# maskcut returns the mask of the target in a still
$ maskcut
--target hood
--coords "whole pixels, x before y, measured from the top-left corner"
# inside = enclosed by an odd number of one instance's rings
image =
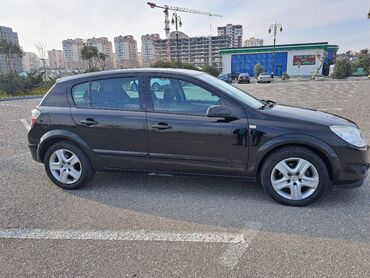
[[[292,120],[303,121],[326,126],[337,125],[353,126],[358,127],[355,123],[347,119],[333,114],[327,113],[312,109],[301,108],[297,107],[282,105],[276,105],[271,108],[262,111],[274,116],[292,119]]]

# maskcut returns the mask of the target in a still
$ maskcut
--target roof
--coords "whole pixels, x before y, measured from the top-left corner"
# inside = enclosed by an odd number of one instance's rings
[[[315,42],[313,43],[307,43],[291,44],[287,44],[275,45],[275,51],[281,51],[298,50],[313,49],[338,50],[338,45],[329,45],[328,42]],[[273,51],[273,45],[267,45],[265,46],[248,47],[234,48],[226,48],[220,49],[221,54],[242,53],[262,52],[266,52]]]
[[[96,77],[102,77],[112,75],[132,73],[132,74],[139,73],[175,73],[184,75],[193,76],[201,73],[200,71],[184,69],[168,68],[134,68],[132,69],[125,69],[111,70],[94,72],[74,75],[60,78],[57,81],[57,83],[71,81],[85,78]]]

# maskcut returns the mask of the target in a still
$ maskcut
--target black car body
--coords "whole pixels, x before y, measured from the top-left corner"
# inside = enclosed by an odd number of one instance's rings
[[[237,81],[239,84],[244,83],[248,83],[249,85],[250,81],[250,77],[248,73],[240,73],[237,79]]]
[[[270,101],[260,101],[237,89],[206,74],[195,71],[167,69],[137,69],[91,73],[59,79],[33,112],[33,125],[28,134],[29,147],[34,159],[43,163],[52,181],[63,188],[74,188],[85,184],[95,171],[122,170],[243,177],[253,181],[261,181],[265,189],[276,200],[287,205],[306,205],[314,201],[323,191],[301,200],[296,197],[284,198],[285,191],[289,195],[294,188],[281,191],[279,196],[273,192],[268,184],[271,176],[271,183],[275,182],[269,165],[283,157],[302,157],[313,165],[311,173],[304,173],[309,178],[316,176],[321,179],[315,184],[326,188],[330,183],[335,186],[352,187],[360,186],[365,179],[369,166],[369,148],[367,144],[357,147],[345,141],[332,131],[330,127],[337,126],[357,130],[356,124],[346,119],[317,111],[275,104]],[[64,171],[76,171],[61,161],[57,152],[58,148],[76,154],[79,159],[80,181],[73,183],[71,176],[63,177],[71,183],[66,185],[54,179]],[[168,79],[172,85],[160,91],[153,91],[150,80],[155,78]],[[56,169],[51,175],[51,166],[59,165],[63,170]],[[274,168],[274,175],[281,173]]]

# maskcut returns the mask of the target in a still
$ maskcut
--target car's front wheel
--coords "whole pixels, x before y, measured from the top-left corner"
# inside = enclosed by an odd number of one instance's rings
[[[78,147],[71,143],[64,141],[54,143],[47,151],[44,160],[44,164],[47,174],[53,183],[64,189],[76,189],[81,187],[87,183],[92,178],[93,172],[89,161],[86,155]]]
[[[327,167],[320,157],[313,152],[305,148],[299,147],[288,147],[280,149],[269,156],[265,161],[261,171],[261,183],[266,192],[275,200],[280,203],[287,205],[298,206],[303,206],[308,205],[314,202],[324,193],[328,186],[330,181]]]

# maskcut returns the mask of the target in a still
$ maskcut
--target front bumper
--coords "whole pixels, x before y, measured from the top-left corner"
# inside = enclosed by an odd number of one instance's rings
[[[333,183],[335,187],[348,188],[353,188],[361,186],[364,182],[368,174],[370,166],[370,146],[362,148],[348,147],[348,146],[336,151],[338,155],[338,160],[336,172],[333,176]]]

